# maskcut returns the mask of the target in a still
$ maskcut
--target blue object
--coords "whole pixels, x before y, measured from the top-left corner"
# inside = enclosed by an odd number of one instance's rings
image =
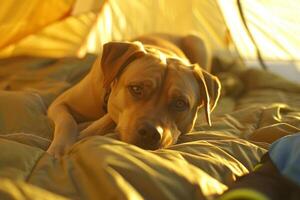
[[[287,136],[286,136],[278,140],[273,143],[272,144],[269,150],[269,155],[271,159],[283,176],[287,177],[288,178],[293,181],[300,186],[300,133],[299,133],[291,135]]]

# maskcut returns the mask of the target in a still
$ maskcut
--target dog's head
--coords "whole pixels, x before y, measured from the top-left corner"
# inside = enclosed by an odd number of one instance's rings
[[[111,90],[108,102],[108,112],[117,125],[117,129],[120,135],[121,140],[131,143],[146,149],[155,149],[168,146],[175,143],[181,133],[189,132],[193,127],[197,114],[198,108],[204,107],[207,121],[211,125],[210,114],[218,100],[220,92],[220,84],[218,79],[214,76],[201,69],[197,64],[192,65],[177,58],[167,56],[163,53],[150,47],[144,47],[140,42],[111,42],[104,45],[103,53],[101,61],[101,65],[104,78],[104,87]]]

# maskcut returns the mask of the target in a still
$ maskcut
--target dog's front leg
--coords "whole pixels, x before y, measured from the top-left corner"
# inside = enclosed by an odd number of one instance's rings
[[[77,124],[75,120],[69,111],[69,109],[63,104],[58,104],[50,107],[48,111],[48,115],[53,121],[55,125],[54,136],[53,140],[47,151],[49,153],[53,155],[57,158],[62,156],[70,146],[71,146],[77,141],[78,133],[78,129]]]
[[[93,122],[86,128],[80,132],[79,139],[81,139],[89,136],[96,135],[103,135],[111,131],[113,131],[116,126],[115,122],[111,119],[110,115],[108,113],[104,115],[104,116],[97,120]]]

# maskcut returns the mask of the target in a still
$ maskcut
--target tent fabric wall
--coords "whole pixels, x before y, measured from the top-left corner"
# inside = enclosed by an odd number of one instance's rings
[[[32,0],[26,0],[22,1],[14,0],[1,1],[0,12],[0,49],[4,48],[15,43],[25,37],[41,29],[46,26],[67,16],[71,9],[73,4],[74,0],[55,1],[55,0],[46,1]]]
[[[205,38],[214,50],[220,49],[224,48],[225,44],[227,29],[217,3],[214,1],[200,1],[196,0],[184,1],[178,1],[174,2],[173,0],[155,1],[141,0],[130,3],[120,0],[111,0],[107,2],[98,18],[98,24],[92,31],[87,44],[88,51],[92,52],[96,49],[100,49],[105,40],[128,40],[141,35],[149,33],[155,33],[159,32],[184,35],[193,32],[200,34]],[[103,38],[104,34],[108,38]]]
[[[128,40],[145,33],[162,32],[180,34],[195,32],[204,36],[215,51],[228,47],[228,30],[229,30],[236,48],[244,59],[256,60],[255,48],[250,39],[241,20],[240,14],[237,7],[237,0],[222,0],[202,1],[194,0],[184,1],[162,0],[158,1],[138,0],[127,1],[117,0],[87,0],[45,1],[41,2],[36,0],[16,1],[11,0],[3,2],[0,8],[0,57],[5,57],[28,54],[28,55],[58,57],[71,56],[83,56],[87,53],[100,53],[102,44],[111,40]],[[245,0],[241,2],[248,26],[264,59],[271,60],[300,61],[300,40],[300,20],[297,1],[290,0],[284,1],[277,0],[269,1]]]
[[[25,54],[29,55],[57,57],[72,56],[83,56],[87,53],[99,53],[103,44],[111,40],[128,40],[145,33],[162,32],[176,34],[185,34],[193,32],[203,35],[211,46],[215,50],[224,48],[228,31],[216,1],[197,1],[199,0],[181,1],[166,0],[160,1],[136,0],[130,2],[119,0],[95,1],[90,1],[82,8],[84,0],[77,0],[73,5],[73,9],[69,18],[59,19],[43,28],[34,25],[34,19],[32,24],[36,29],[40,28],[39,31],[32,31],[33,35],[25,35],[21,41],[17,40],[4,49],[0,50],[0,57],[6,57]],[[62,15],[66,13],[61,10],[57,9],[55,13]],[[49,9],[56,9],[52,7],[49,5]],[[13,7],[8,7],[5,9],[13,9]],[[68,6],[72,4],[70,0]],[[45,16],[46,20],[50,20]]]
[[[257,46],[255,46],[248,33],[242,21],[241,14],[238,9],[237,0],[218,0],[218,1],[231,36],[237,50],[245,62],[248,67],[261,67],[261,65],[258,61],[258,56],[256,50],[258,49],[267,69],[272,72],[280,75],[289,80],[300,83],[300,25],[300,16],[299,11],[300,1],[289,0],[285,1],[275,0],[270,1],[248,0],[240,1],[245,20],[253,39]]]
[[[241,4],[246,21],[250,31],[262,55],[265,60],[270,60],[299,61],[300,59],[300,15],[299,11],[300,1],[288,0],[283,1],[279,0],[266,1],[256,0],[242,0]],[[244,59],[257,59],[255,49],[242,23],[236,0],[218,0],[227,25],[228,25],[231,34],[238,50]]]
[[[97,15],[93,12],[89,12],[75,16],[71,16],[62,20],[60,20],[40,30],[36,33],[23,38],[22,40],[18,41],[14,44],[12,44],[1,51],[0,52],[0,57],[6,57],[22,55],[27,55],[47,57],[72,57],[76,56],[81,57],[80,50],[84,43],[88,34],[93,21],[94,21]]]

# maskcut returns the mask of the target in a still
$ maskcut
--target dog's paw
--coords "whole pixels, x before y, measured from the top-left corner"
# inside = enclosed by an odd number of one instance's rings
[[[63,156],[65,152],[65,149],[63,145],[50,145],[50,146],[47,151],[47,153],[48,153],[56,158],[59,158]]]
[[[47,151],[47,153],[48,153],[56,158],[60,158],[69,150],[72,145],[73,144],[58,144],[52,143],[49,147]]]

